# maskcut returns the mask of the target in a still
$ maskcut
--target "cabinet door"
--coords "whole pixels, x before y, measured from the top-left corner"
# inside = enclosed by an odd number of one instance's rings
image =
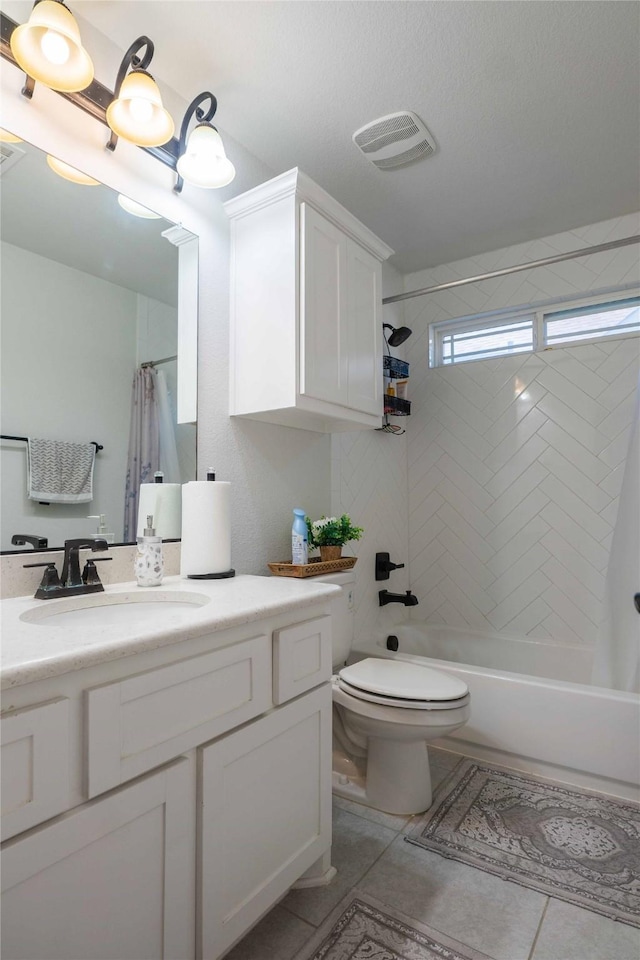
[[[63,811],[69,804],[69,702],[65,697],[3,714],[1,722],[1,776],[2,840],[7,839]]]
[[[183,758],[161,770],[69,812],[2,846],[2,956],[15,960],[112,960],[117,957],[132,960],[185,960],[194,956],[193,918],[195,901],[195,779],[191,762]]]
[[[200,812],[201,870],[199,924],[201,940],[197,954],[209,960],[215,960],[273,905],[306,870],[329,849],[331,841],[331,688],[327,684],[201,750],[201,797]]]
[[[343,405],[348,404],[348,346],[346,286],[347,238],[341,231],[306,203],[301,203],[301,236],[300,393],[307,397]]]
[[[381,263],[357,243],[349,239],[347,250],[347,266],[348,368],[348,406],[353,409],[381,416],[383,412],[382,333]]]

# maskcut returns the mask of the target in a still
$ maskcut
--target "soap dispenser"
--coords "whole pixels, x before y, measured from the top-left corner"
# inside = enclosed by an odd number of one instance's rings
[[[106,517],[103,513],[99,515],[89,515],[87,519],[94,519],[98,520],[98,523],[96,532],[93,536],[107,541],[107,543],[112,544],[115,542],[115,533],[107,531]]]
[[[137,538],[137,553],[134,563],[134,568],[137,584],[142,587],[150,587],[160,585],[163,579],[164,563],[162,552],[162,538],[156,535],[156,531],[153,525],[153,515],[147,515],[147,525],[142,536]]]

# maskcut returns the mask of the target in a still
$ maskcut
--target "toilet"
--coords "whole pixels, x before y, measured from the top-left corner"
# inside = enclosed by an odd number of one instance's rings
[[[341,595],[333,601],[332,616],[333,660],[333,790],[335,794],[389,813],[408,815],[425,811],[433,803],[427,741],[451,734],[469,719],[469,692],[465,683],[458,678],[425,665],[396,659],[370,658],[345,666],[353,641],[354,621],[353,598],[355,572],[347,571],[315,578],[316,582],[334,583],[341,587]]]

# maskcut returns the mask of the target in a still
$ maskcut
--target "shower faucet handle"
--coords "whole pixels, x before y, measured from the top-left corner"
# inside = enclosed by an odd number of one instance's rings
[[[375,559],[375,577],[376,581],[384,580],[388,580],[390,576],[390,572],[396,569],[404,568],[405,564],[401,563],[397,564],[390,561],[390,554],[387,552],[377,552]]]

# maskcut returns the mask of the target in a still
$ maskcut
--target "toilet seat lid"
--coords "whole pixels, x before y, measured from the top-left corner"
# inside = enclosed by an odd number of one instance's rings
[[[343,668],[339,672],[339,677],[351,686],[371,693],[403,700],[426,701],[447,701],[460,699],[468,694],[468,687],[462,680],[444,672],[424,665],[406,661],[376,658],[368,658]]]

